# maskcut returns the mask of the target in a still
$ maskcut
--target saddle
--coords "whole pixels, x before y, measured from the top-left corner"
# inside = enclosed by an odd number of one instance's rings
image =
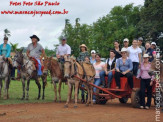
[[[39,65],[38,61],[34,58],[30,59],[32,60],[35,68],[37,71],[39,69]],[[43,72],[44,67],[41,63],[41,71]]]

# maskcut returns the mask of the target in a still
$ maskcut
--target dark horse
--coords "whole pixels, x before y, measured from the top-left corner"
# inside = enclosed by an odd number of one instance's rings
[[[16,54],[13,61],[13,66],[18,68],[20,71],[21,81],[22,79],[23,93],[22,100],[25,99],[25,80],[27,80],[27,86],[26,88],[27,92],[26,96],[26,100],[28,100],[29,96],[28,91],[29,93],[29,89],[30,79],[34,79],[37,85],[39,90],[38,97],[37,99],[40,99],[41,87],[41,85],[39,81],[40,81],[40,77],[37,74],[37,70],[33,67],[35,67],[34,64],[34,62],[33,61],[28,59],[28,57],[23,55],[22,52],[23,50],[19,51],[16,51]],[[43,88],[43,92],[42,99],[44,99],[44,94],[45,88],[47,81],[47,75],[42,75],[41,78],[42,78]]]

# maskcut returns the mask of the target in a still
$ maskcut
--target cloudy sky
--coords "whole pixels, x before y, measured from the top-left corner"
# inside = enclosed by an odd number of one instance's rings
[[[69,14],[65,15],[43,15],[41,18],[39,14],[34,17],[31,16],[33,15],[2,15],[0,12],[0,43],[4,42],[3,41],[3,34],[4,34],[3,30],[7,28],[11,31],[11,37],[9,38],[9,42],[15,43],[19,43],[19,47],[25,46],[26,47],[31,41],[29,37],[30,36],[34,34],[38,35],[41,39],[40,43],[45,47],[47,46],[50,49],[54,49],[53,45],[59,43],[58,38],[62,31],[64,27],[65,21],[65,19],[70,19],[71,24],[74,24],[76,18],[80,18],[80,23],[92,24],[94,22],[100,17],[101,17],[109,13],[112,8],[119,5],[124,6],[131,3],[134,3],[134,5],[142,5],[144,4],[144,0],[58,0],[59,3],[60,1],[60,6],[46,6],[48,7],[42,6],[9,6],[11,0],[1,0],[0,9],[0,11],[9,10],[44,10],[61,10],[65,9],[69,11]],[[55,2],[57,0],[39,0],[43,2],[47,1],[51,2]],[[23,0],[12,0],[15,1],[19,2],[25,1]],[[27,1],[38,1],[36,0],[25,0]]]

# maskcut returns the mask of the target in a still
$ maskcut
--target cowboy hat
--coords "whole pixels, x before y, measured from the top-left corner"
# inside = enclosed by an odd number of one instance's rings
[[[122,52],[127,52],[127,49],[126,48],[122,48],[121,51]]]
[[[87,46],[84,44],[83,44],[79,46],[81,47],[79,48],[84,47],[85,47],[87,51]]]
[[[148,54],[144,54],[143,57],[144,58],[149,58],[149,55]]]
[[[125,42],[129,42],[129,40],[130,39],[126,38],[122,41]]]
[[[35,35],[32,36],[30,36],[31,39],[34,38],[38,40],[39,41],[41,40]]]

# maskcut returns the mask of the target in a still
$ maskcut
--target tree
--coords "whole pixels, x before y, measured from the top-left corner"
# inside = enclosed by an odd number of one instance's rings
[[[14,44],[10,42],[11,48],[11,52],[14,52],[16,49],[17,51],[18,43]]]
[[[10,31],[7,29],[5,29],[4,32],[4,37],[10,37],[11,35]]]

